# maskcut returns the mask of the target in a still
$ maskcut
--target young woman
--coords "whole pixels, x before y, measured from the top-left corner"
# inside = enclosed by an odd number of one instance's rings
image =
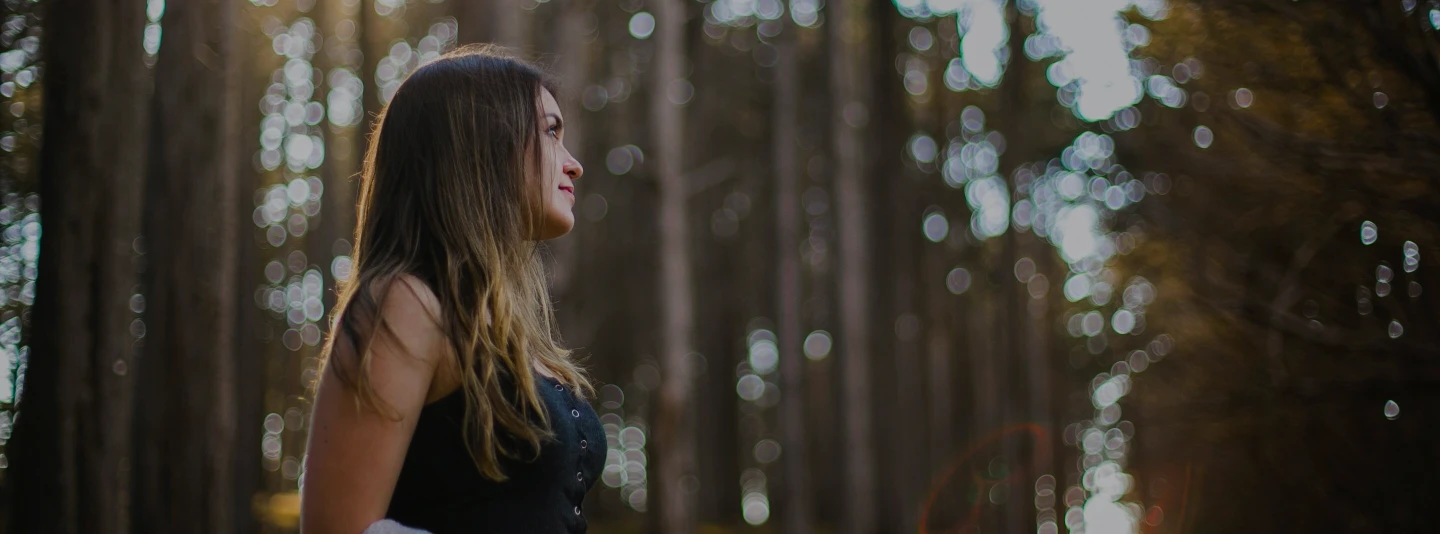
[[[536,243],[564,235],[573,227],[574,184],[583,169],[563,145],[563,120],[552,81],[535,67],[490,47],[463,48],[417,69],[399,87],[378,121],[363,169],[352,276],[342,284],[316,390],[301,492],[301,531],[306,534],[385,532],[543,533],[584,532],[587,526],[581,502],[603,467],[606,440],[596,414],[584,400],[593,392],[584,374],[558,340]]]

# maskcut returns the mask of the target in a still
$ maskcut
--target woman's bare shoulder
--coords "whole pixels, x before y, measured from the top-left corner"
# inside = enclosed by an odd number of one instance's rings
[[[345,365],[329,367],[319,381],[310,426],[301,519],[306,532],[360,532],[370,524],[383,517],[412,436],[438,370],[436,364],[444,353],[445,339],[439,321],[441,307],[433,292],[416,277],[401,276],[365,289],[378,298],[379,310],[369,310],[379,329],[363,324],[359,334],[369,338],[365,345],[366,357],[357,359],[352,343],[337,344],[334,354]],[[362,409],[359,397],[370,398],[373,409]],[[338,373],[343,366],[352,378],[347,381]],[[365,391],[357,390],[356,384],[365,384]],[[366,381],[352,380],[357,376],[366,376]],[[357,363],[365,366],[357,374]]]
[[[445,396],[460,387],[460,368],[444,330],[443,310],[440,301],[429,285],[419,278],[410,274],[401,274],[388,290],[386,308],[390,307],[389,299],[395,299],[396,307],[386,311],[387,321],[396,320],[396,324],[414,323],[404,335],[423,337],[427,343],[426,360],[431,364],[434,374],[426,399],[427,404]],[[405,318],[390,319],[391,314]]]
[[[379,301],[379,313],[383,326],[374,337],[377,348],[385,346],[390,354],[404,355],[423,361],[433,369],[440,360],[445,346],[443,330],[442,307],[433,290],[423,280],[410,274],[401,274],[388,282],[371,288],[372,293]]]
[[[442,308],[439,300],[431,286],[413,274],[404,273],[397,276],[394,281],[385,289],[386,295],[387,309],[393,301],[396,312],[419,313],[428,318],[438,326],[442,320]]]

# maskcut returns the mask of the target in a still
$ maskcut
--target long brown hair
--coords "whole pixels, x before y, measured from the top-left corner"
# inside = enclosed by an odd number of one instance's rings
[[[395,420],[399,416],[377,396],[368,372],[374,335],[396,335],[379,314],[387,287],[407,273],[428,284],[439,300],[448,353],[460,369],[466,409],[464,435],[472,458],[482,474],[493,481],[506,479],[500,468],[501,457],[520,457],[514,440],[501,439],[502,431],[538,455],[541,441],[552,436],[531,368],[537,361],[583,395],[594,394],[588,379],[560,344],[537,243],[529,238],[543,216],[536,208],[543,180],[527,177],[527,168],[540,169],[541,89],[555,93],[555,83],[538,68],[493,46],[471,46],[454,51],[415,70],[399,87],[377,119],[364,162],[351,278],[340,282],[331,331],[321,354],[322,367],[340,342],[349,346],[356,361],[337,360],[336,377],[356,392],[356,402]]]

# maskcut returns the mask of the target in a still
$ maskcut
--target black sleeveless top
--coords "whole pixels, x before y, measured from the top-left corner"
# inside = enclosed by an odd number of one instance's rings
[[[518,448],[520,459],[501,458],[501,468],[508,480],[498,483],[483,477],[467,452],[463,438],[464,394],[461,389],[424,407],[421,412],[385,517],[406,526],[424,529],[436,534],[532,533],[553,534],[586,532],[587,524],[581,505],[585,494],[600,476],[605,461],[606,437],[595,411],[567,386],[536,373],[538,393],[547,410],[554,439],[542,442],[539,457],[529,462],[531,451],[523,445]]]

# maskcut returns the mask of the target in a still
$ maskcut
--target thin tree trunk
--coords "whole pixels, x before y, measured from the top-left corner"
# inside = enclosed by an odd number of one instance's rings
[[[455,14],[457,21],[457,44],[485,43],[493,41],[491,14],[493,1],[465,1],[455,4]]]
[[[924,384],[928,392],[927,426],[929,441],[924,473],[938,473],[955,447],[952,423],[955,414],[953,393],[954,383],[952,367],[954,353],[951,337],[954,332],[964,330],[961,321],[947,310],[947,301],[958,298],[946,292],[932,292],[925,293],[927,336],[925,351],[927,367]],[[922,260],[925,266],[923,272],[926,280],[940,281],[945,279],[948,271],[941,251],[931,249],[926,251]],[[964,232],[965,228],[956,228],[951,231]],[[922,477],[923,484],[929,482]]]
[[[494,40],[497,44],[524,51],[529,44],[531,18],[528,12],[520,7],[520,0],[490,0],[489,4],[493,6]]]
[[[1044,431],[1044,435],[1035,437],[1033,444],[1032,479],[1048,474],[1054,475],[1054,452],[1059,441],[1051,408],[1053,402],[1052,385],[1052,370],[1049,305],[1048,295],[1038,299],[1031,298],[1028,303],[1027,338],[1023,360],[1029,392],[1029,421],[1037,425]],[[1052,273],[1053,256],[1043,242],[1036,243],[1034,238],[1030,248],[1035,250],[1034,258],[1037,273]]]
[[[361,53],[361,64],[359,68],[362,92],[361,99],[362,116],[353,139],[355,148],[353,153],[356,162],[362,167],[379,113],[383,107],[381,90],[376,81],[379,61],[388,54],[388,46],[385,38],[386,32],[382,25],[389,23],[376,13],[374,5],[375,0],[361,0],[361,6],[356,22],[358,27],[357,38]],[[457,22],[457,33],[464,35],[464,22]],[[471,5],[470,1],[459,5]]]
[[[53,0],[47,7],[49,13],[64,14],[64,24],[47,25],[45,34],[44,143],[40,152],[43,238],[39,258],[36,298],[31,314],[29,370],[9,451],[12,461],[8,483],[14,486],[10,527],[13,532],[128,533],[128,464],[130,460],[134,348],[128,325],[136,318],[129,305],[136,281],[133,244],[140,230],[148,72],[143,61],[142,32],[146,21],[143,2]]]
[[[654,76],[650,93],[652,142],[655,146],[655,166],[659,189],[660,335],[662,381],[659,403],[654,420],[658,454],[654,484],[649,494],[656,498],[660,531],[670,534],[688,534],[694,530],[694,494],[686,489],[686,478],[693,476],[695,465],[694,423],[691,410],[692,381],[688,355],[693,349],[694,301],[689,262],[689,227],[688,192],[682,170],[682,147],[683,117],[681,108],[667,99],[671,82],[682,78],[683,39],[686,6],[683,0],[658,0],[652,4],[656,16]]]
[[[1001,385],[1000,397],[1005,402],[991,408],[998,411],[1006,424],[1014,424],[1027,419],[1027,405],[1030,400],[1027,340],[1031,337],[1033,329],[1027,310],[1030,297],[1015,275],[1015,264],[1031,250],[1022,243],[1020,234],[1011,221],[1002,241],[1003,250],[1001,265],[997,266],[996,280],[1000,280],[1003,320],[1006,324],[1001,361],[996,379]],[[1025,34],[1022,17],[1015,3],[1005,5],[1005,15],[1010,35],[1007,43],[1012,61],[998,90],[1000,95],[999,129],[1004,130],[1007,147],[1001,168],[1005,171],[1011,200],[1016,198],[1018,189],[1017,172],[1033,149],[1029,140],[1033,104],[1027,98],[1026,63],[1020,60]],[[1005,490],[1007,506],[1001,507],[1001,525],[1003,530],[1016,532],[1034,529],[1032,507],[1021,505],[1030,501],[1033,482],[1038,475],[1029,471],[1034,464],[1023,460],[1024,453],[1034,441],[1018,433],[1011,433],[1001,440],[1006,465],[1012,470]]]
[[[519,0],[461,0],[457,5],[458,32],[459,44],[478,43],[492,43],[511,48],[522,48],[526,45],[529,34],[529,16],[519,5]]]
[[[812,489],[812,514],[819,519],[815,528],[835,532],[840,519],[842,507],[840,496],[843,491],[843,470],[835,469],[841,462],[844,447],[835,447],[844,415],[837,409],[816,410],[807,414],[810,423],[808,427],[809,461]],[[837,371],[834,357],[827,357],[819,361],[807,362],[808,371],[806,388],[810,406],[836,406],[837,394]],[[825,286],[817,279],[813,284],[817,291],[823,291]],[[825,280],[832,284],[834,280]]]
[[[876,242],[870,256],[883,259],[876,262],[877,272],[869,278],[873,287],[887,287],[886,298],[871,309],[881,310],[876,348],[888,349],[887,356],[872,361],[873,409],[886,415],[876,420],[876,434],[893,437],[877,443],[878,457],[884,459],[885,469],[876,471],[881,506],[876,521],[881,531],[913,532],[919,523],[919,488],[926,487],[919,477],[923,460],[924,424],[921,391],[921,330],[924,326],[916,315],[918,258],[926,242],[910,221],[921,218],[921,199],[917,177],[906,171],[900,150],[876,150],[867,170],[871,179],[867,186],[876,203],[885,206],[886,217],[877,217],[870,227],[885,240]],[[899,75],[892,69],[872,69],[872,116],[869,136],[870,146],[882,147],[908,136],[914,122]],[[904,34],[897,36],[897,28],[909,28],[891,3],[883,0],[869,3],[873,35],[867,47],[875,57],[892,58],[903,52]]]
[[[1003,408],[1002,391],[999,385],[1001,354],[999,348],[1004,345],[997,342],[996,328],[1001,321],[992,311],[999,307],[994,305],[1001,300],[992,290],[982,293],[973,291],[968,299],[967,320],[970,361],[970,386],[972,393],[972,410],[973,416],[968,444],[972,447],[983,443],[999,429]],[[992,531],[1004,532],[998,519],[982,513],[974,522],[981,532]],[[975,472],[985,474],[985,460],[977,460],[972,464]],[[988,495],[982,493],[979,498],[988,500]],[[987,446],[987,452],[995,450]],[[981,490],[989,490],[984,485]]]
[[[999,427],[990,429],[994,432],[1005,430],[1006,426],[1019,422],[1024,418],[1027,398],[1023,383],[1019,378],[1025,340],[1026,322],[1024,292],[1014,274],[1014,266],[1021,256],[1018,231],[1011,227],[1002,238],[1002,251],[999,264],[994,266],[994,279],[1000,282],[998,314],[1003,330],[1000,334],[1000,350],[996,352],[998,361],[991,378],[997,385],[998,403],[985,408],[995,411],[1001,421]],[[1011,433],[1001,439],[1002,455],[1009,475],[1026,467],[1022,459],[1021,435]],[[1002,530],[1009,531],[1019,530],[1023,510],[1016,506],[1002,506],[999,510],[1002,514]],[[1027,486],[1023,476],[1014,476],[1006,480],[1006,503],[1019,503]],[[1012,179],[1008,184],[1013,192],[1014,183]]]
[[[802,353],[801,297],[802,287],[799,249],[801,222],[796,147],[798,112],[799,75],[797,61],[796,27],[787,25],[775,42],[778,52],[772,114],[774,121],[772,140],[776,206],[776,225],[778,270],[777,306],[781,380],[780,422],[783,454],[782,505],[779,509],[783,519],[782,532],[789,534],[804,534],[810,531],[810,512],[808,458],[806,451],[804,378],[805,360]]]
[[[363,127],[337,127],[332,124],[325,128],[326,162],[319,170],[323,185],[322,207],[318,214],[318,221],[312,221],[312,229],[305,237],[305,251],[310,264],[314,264],[328,281],[322,300],[327,311],[333,309],[336,297],[332,266],[333,257],[349,253],[339,240],[349,240],[353,235],[358,188],[352,186],[352,179],[359,170],[359,162],[365,152],[353,150],[357,145],[356,137],[363,137]],[[321,2],[311,12],[326,49],[335,50],[345,45],[332,33],[337,23],[348,18],[340,4]],[[313,56],[314,66],[327,74],[325,84],[318,89],[314,101],[335,88],[329,86],[329,74],[334,68],[350,66],[335,60],[349,55],[320,50]],[[317,325],[327,330],[327,324]]]
[[[565,113],[577,119],[584,113],[579,101],[588,77],[590,60],[584,32],[585,19],[593,10],[593,3],[589,0],[567,0],[560,5],[557,27],[558,69],[562,86],[562,94],[554,95],[560,102]],[[551,242],[550,246],[553,256],[551,282],[551,290],[553,295],[566,295],[577,269],[579,232],[573,231],[565,236]],[[575,157],[584,163],[585,140],[583,120],[571,120],[566,124],[565,143]],[[598,172],[603,162],[590,162]]]
[[[264,436],[265,399],[267,395],[265,343],[260,334],[270,321],[265,310],[246,298],[263,278],[260,257],[263,251],[252,243],[260,230],[250,223],[256,206],[249,195],[256,187],[254,164],[249,156],[258,151],[262,112],[253,106],[260,100],[271,81],[272,69],[260,67],[256,54],[270,55],[271,51],[253,46],[258,42],[269,43],[269,38],[242,24],[231,37],[233,53],[227,58],[227,67],[236,74],[226,82],[234,85],[239,110],[235,114],[235,126],[228,130],[238,136],[234,146],[236,157],[230,158],[229,168],[234,169],[239,195],[229,208],[232,217],[238,222],[235,263],[238,288],[233,349],[236,355],[234,377],[235,391],[234,473],[231,507],[236,511],[233,517],[233,533],[259,533],[265,524],[260,515],[252,512],[256,496],[267,492],[262,456],[255,448]]]
[[[914,231],[913,224],[892,224],[895,240],[891,262],[896,274],[894,280],[905,280],[892,289],[893,323],[896,333],[893,343],[892,365],[893,375],[891,399],[895,410],[886,417],[894,431],[885,434],[893,437],[888,445],[893,455],[886,474],[892,494],[890,498],[894,510],[884,516],[886,528],[904,532],[914,531],[918,527],[921,498],[918,491],[925,486],[920,474],[923,468],[925,439],[923,408],[921,335],[925,326],[915,313],[917,285],[914,278],[918,271],[915,260],[923,252],[915,245],[921,245],[919,232]],[[900,213],[909,215],[916,194],[911,183],[893,190],[897,197],[892,204]]]
[[[235,332],[236,372],[236,421],[235,490],[232,496],[233,507],[240,512],[235,518],[235,531],[242,533],[259,532],[261,522],[255,514],[251,513],[253,498],[264,490],[262,457],[253,447],[262,440],[264,411],[265,384],[263,343],[256,332],[269,319],[264,316],[264,311],[254,304],[249,304],[242,298],[237,304],[237,324]],[[241,198],[234,203],[232,214],[242,227],[238,235],[236,264],[239,269],[237,276],[239,287],[245,287],[260,279],[259,248],[248,244],[247,238],[256,228],[244,223],[252,217],[254,203],[244,200],[244,192],[252,190],[255,184],[249,179],[241,179]],[[236,53],[231,60],[239,62],[238,69],[245,74],[238,81],[241,104],[258,101],[269,82],[268,76],[258,73],[252,55]],[[242,155],[232,162],[238,177],[253,177],[252,162],[242,154],[251,154],[259,147],[257,142],[251,141],[236,146]],[[245,114],[238,115],[240,139],[259,140],[259,113],[255,112],[247,121]],[[237,41],[236,50],[245,50],[247,42]]]
[[[840,256],[838,264],[840,321],[841,394],[843,419],[844,481],[842,534],[869,534],[876,529],[874,445],[871,429],[870,358],[871,342],[866,310],[870,303],[868,288],[869,260],[868,214],[864,198],[864,159],[862,154],[861,129],[868,111],[863,101],[867,93],[861,73],[866,72],[867,64],[861,46],[868,30],[866,3],[860,0],[831,0],[828,16],[829,21],[832,140]]]
[[[137,442],[149,452],[137,466],[137,475],[150,490],[137,495],[137,531],[231,533],[239,511],[233,509],[236,419],[235,347],[239,288],[237,283],[238,229],[234,206],[238,201],[239,62],[233,61],[236,4],[222,0],[170,0],[163,23],[165,40],[156,67],[156,104],[158,157],[151,179],[161,196],[152,198],[148,228],[154,280],[148,312],[150,337],[141,371],[149,384],[138,406],[146,424]]]

